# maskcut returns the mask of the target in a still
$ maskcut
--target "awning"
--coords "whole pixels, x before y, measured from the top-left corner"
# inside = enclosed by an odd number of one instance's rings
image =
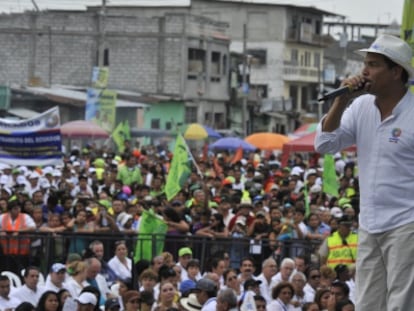
[[[65,103],[75,102],[82,105],[86,104],[87,95],[86,92],[72,90],[68,89],[52,87],[53,88],[35,87],[28,87],[23,89],[37,95],[41,95],[51,99],[58,102]],[[130,108],[128,107],[137,108],[144,108],[149,106],[148,104],[126,100],[121,99],[117,99],[116,104],[116,108]]]
[[[6,111],[10,114],[11,114],[20,118],[26,119],[35,117],[41,114],[37,112],[29,109],[23,108],[11,108]]]

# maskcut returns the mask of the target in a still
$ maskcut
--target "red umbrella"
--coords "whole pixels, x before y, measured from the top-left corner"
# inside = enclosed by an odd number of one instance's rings
[[[306,123],[308,124],[304,124],[297,129],[293,132],[293,135],[297,137],[301,137],[311,133],[315,132],[317,127],[318,123]]]
[[[90,121],[80,120],[68,122],[61,126],[61,133],[62,137],[73,138],[108,138],[109,134],[104,130],[100,127],[94,123]]]

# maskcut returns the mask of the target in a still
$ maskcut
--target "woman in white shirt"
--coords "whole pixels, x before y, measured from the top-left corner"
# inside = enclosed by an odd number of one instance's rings
[[[132,260],[127,257],[128,251],[125,241],[116,241],[115,244],[115,256],[109,260],[108,265],[112,270],[115,274],[117,278],[126,281],[132,280]]]
[[[267,307],[268,310],[277,311],[290,311],[294,310],[294,306],[290,303],[293,297],[294,293],[294,289],[291,283],[289,282],[282,281],[272,289],[272,297],[273,299]]]
[[[73,298],[77,298],[80,294],[83,288],[89,284],[86,282],[87,272],[87,264],[83,261],[75,261],[71,263],[70,263],[67,269],[67,271],[70,276],[66,282],[65,283],[65,287],[70,293]]]

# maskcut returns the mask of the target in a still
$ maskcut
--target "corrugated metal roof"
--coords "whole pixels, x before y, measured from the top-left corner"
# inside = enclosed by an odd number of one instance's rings
[[[37,112],[29,109],[23,108],[11,108],[7,111],[8,113],[21,118],[26,119],[32,118],[38,116],[40,113]]]
[[[52,87],[53,88],[37,87],[28,87],[23,89],[37,95],[43,95],[48,97],[59,102],[74,101],[82,104],[86,104],[87,97],[86,92],[70,90],[68,89]],[[117,99],[116,104],[116,108],[126,108],[130,107],[134,108],[144,108],[149,106],[148,104],[137,102],[120,99]]]

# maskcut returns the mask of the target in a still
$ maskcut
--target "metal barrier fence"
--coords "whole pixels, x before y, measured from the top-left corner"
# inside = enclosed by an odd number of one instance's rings
[[[124,240],[128,248],[130,257],[133,258],[136,251],[141,255],[145,249],[136,249],[138,234],[130,234],[114,233],[108,234],[63,232],[58,234],[35,232],[26,234],[22,233],[16,236],[9,234],[0,236],[1,253],[0,260],[0,270],[18,272],[29,265],[38,266],[45,276],[50,266],[56,262],[65,262],[68,254],[73,253],[82,254],[92,241],[99,240],[104,244],[104,259],[108,260],[115,255],[115,241]],[[194,258],[200,259],[201,269],[203,272],[207,261],[215,252],[227,252],[230,258],[230,265],[237,269],[242,258],[251,257],[255,260],[257,269],[260,270],[262,261],[270,256],[274,257],[278,263],[285,257],[292,257],[300,255],[310,258],[311,254],[318,248],[320,241],[294,240],[279,241],[276,247],[267,239],[255,240],[248,238],[227,238],[215,239],[185,235],[170,235],[166,236],[154,235],[139,236],[141,240],[152,241],[146,245],[146,251],[151,248],[150,254],[155,255],[157,243],[164,241],[163,250],[171,253],[177,260],[178,249],[185,246],[191,247]],[[24,249],[30,242],[30,252],[25,254]]]

